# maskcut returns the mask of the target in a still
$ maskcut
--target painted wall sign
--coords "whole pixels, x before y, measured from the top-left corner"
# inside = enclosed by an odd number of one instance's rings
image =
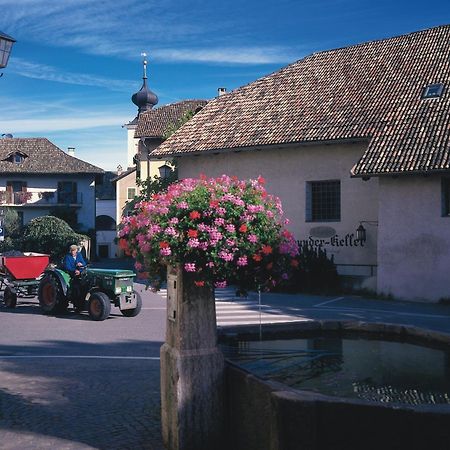
[[[330,226],[317,226],[311,228],[309,234],[311,237],[324,239],[325,238],[329,238],[333,237],[336,233],[336,230]]]
[[[327,239],[321,239],[311,236],[306,239],[299,241],[303,245],[309,245],[315,247],[321,247],[325,245],[333,247],[364,247],[365,242],[355,238],[355,233],[350,233],[343,236],[336,234]]]

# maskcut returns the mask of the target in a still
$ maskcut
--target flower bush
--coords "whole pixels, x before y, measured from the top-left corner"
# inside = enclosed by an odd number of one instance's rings
[[[148,200],[136,205],[135,214],[123,219],[119,233],[119,246],[136,259],[135,267],[138,271],[148,273],[151,283],[157,287],[165,266],[180,264],[183,270],[192,274],[197,286],[211,285],[215,287],[224,287],[228,284],[236,284],[244,289],[259,287],[271,288],[289,278],[291,269],[297,264],[298,246],[291,233],[283,227],[288,223],[284,218],[280,200],[274,196],[268,195],[264,187],[264,179],[242,181],[224,175],[215,179],[208,179],[203,176],[198,179],[185,179],[170,185],[166,191],[155,194]]]

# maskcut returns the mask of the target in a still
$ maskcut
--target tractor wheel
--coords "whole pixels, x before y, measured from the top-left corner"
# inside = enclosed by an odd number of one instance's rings
[[[142,307],[142,301],[141,297],[139,293],[135,292],[136,299],[137,305],[136,303],[136,308],[132,309],[127,309],[121,310],[121,313],[126,317],[133,317],[137,316],[140,312]]]
[[[3,300],[4,303],[7,308],[15,308],[17,304],[17,294],[14,289],[13,289],[8,286],[5,289],[4,293]]]
[[[44,314],[56,314],[65,312],[68,306],[68,302],[64,295],[60,282],[56,277],[48,273],[40,282],[38,290],[38,297],[40,306]]]
[[[109,317],[111,308],[111,303],[109,297],[105,293],[101,292],[95,292],[91,294],[88,303],[88,309],[89,315],[93,321],[102,321]]]

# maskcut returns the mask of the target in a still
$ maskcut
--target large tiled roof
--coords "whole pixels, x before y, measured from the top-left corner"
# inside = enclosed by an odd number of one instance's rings
[[[168,128],[169,127],[177,122],[188,111],[196,112],[200,108],[204,107],[208,102],[205,100],[185,100],[179,102],[165,105],[140,114],[138,118],[138,121],[135,133],[135,137],[163,137]]]
[[[156,156],[174,155],[260,146],[363,138],[368,140],[368,147],[352,171],[354,175],[382,174],[450,169],[450,26],[443,26],[401,36],[313,54],[290,65],[279,71],[213,100],[200,112],[152,153]],[[432,83],[444,83],[445,87],[441,98],[421,99],[423,88]]]
[[[51,174],[55,173],[90,174],[98,174],[103,173],[103,169],[78,159],[67,154],[45,138],[2,138],[0,141],[0,173],[26,173]],[[21,164],[14,163],[10,160],[10,156],[18,152],[26,156]]]

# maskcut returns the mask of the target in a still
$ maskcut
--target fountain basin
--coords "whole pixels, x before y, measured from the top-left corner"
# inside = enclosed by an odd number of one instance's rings
[[[239,366],[239,362],[227,361],[227,377],[229,408],[228,413],[232,448],[249,450],[278,449],[404,449],[447,449],[449,440],[450,406],[445,400],[440,403],[414,403],[414,395],[412,402],[397,402],[398,390],[394,390],[394,401],[386,402],[324,394],[313,390],[305,390],[298,386],[293,387],[269,376],[258,374]],[[380,339],[384,341],[419,346],[435,351],[448,351],[450,347],[450,335],[407,326],[373,323],[326,321],[266,327],[264,331],[264,339],[268,341],[290,340],[323,335],[345,336],[358,335],[359,339]],[[233,333],[221,334],[221,341],[228,346],[233,343],[258,342],[258,329],[247,327]],[[447,358],[444,364],[450,374],[450,362]]]

